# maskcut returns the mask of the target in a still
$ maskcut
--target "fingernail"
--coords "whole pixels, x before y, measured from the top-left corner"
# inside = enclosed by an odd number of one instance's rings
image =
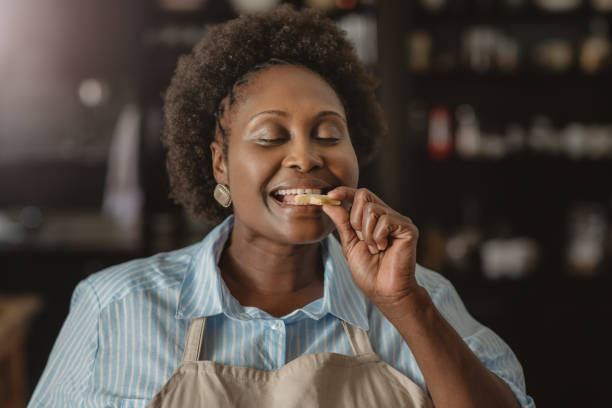
[[[378,253],[378,249],[374,246],[372,245],[368,245],[369,251],[370,251],[372,255],[374,255]]]
[[[356,231],[356,234],[360,240],[363,240],[363,236],[361,232],[360,231]]]

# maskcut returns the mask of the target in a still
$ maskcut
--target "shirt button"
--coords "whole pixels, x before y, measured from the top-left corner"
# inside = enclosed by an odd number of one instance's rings
[[[280,322],[274,322],[271,326],[272,329],[275,330],[280,330],[282,327],[282,323]]]

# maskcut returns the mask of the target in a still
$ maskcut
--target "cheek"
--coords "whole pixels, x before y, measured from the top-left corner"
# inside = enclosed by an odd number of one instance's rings
[[[350,187],[356,188],[358,184],[359,172],[359,168],[357,158],[354,150],[350,144],[349,144],[341,149],[339,149],[330,157],[329,164],[330,170],[339,178],[343,185]]]
[[[274,158],[267,155],[258,154],[250,149],[240,149],[230,153],[229,162],[229,175],[230,187],[233,198],[235,195],[235,205],[239,207],[243,200],[250,205],[255,198],[260,195],[263,187],[274,172],[276,167]]]
[[[244,155],[236,158],[237,164],[240,168],[240,173],[241,178],[237,180],[241,184],[243,180],[248,179],[254,182],[258,180],[263,180],[267,175],[269,169],[273,167],[265,158],[254,155]],[[251,189],[258,186],[250,185]]]

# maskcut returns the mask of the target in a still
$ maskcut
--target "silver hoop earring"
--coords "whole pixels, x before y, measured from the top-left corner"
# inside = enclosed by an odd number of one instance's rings
[[[222,206],[226,208],[230,206],[232,202],[230,191],[228,187],[222,184],[217,184],[214,190],[214,194],[213,195],[216,201]]]

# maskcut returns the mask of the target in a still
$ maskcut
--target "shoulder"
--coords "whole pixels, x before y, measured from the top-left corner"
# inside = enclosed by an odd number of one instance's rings
[[[179,287],[198,253],[201,243],[197,243],[190,246],[169,252],[159,253],[152,256],[133,260],[107,268],[91,275],[79,284],[79,287],[87,287],[96,295],[100,308],[102,309],[133,294],[145,291],[154,291],[168,288]]]
[[[415,276],[419,285],[425,288],[434,302],[438,299],[448,296],[450,292],[456,293],[452,283],[446,278],[439,273],[417,264],[415,271]]]
[[[481,330],[483,326],[471,316],[453,285],[447,278],[436,272],[419,265],[417,265],[415,272],[416,279],[419,284],[426,289],[435,306],[442,315],[455,330],[464,338],[471,335]]]

